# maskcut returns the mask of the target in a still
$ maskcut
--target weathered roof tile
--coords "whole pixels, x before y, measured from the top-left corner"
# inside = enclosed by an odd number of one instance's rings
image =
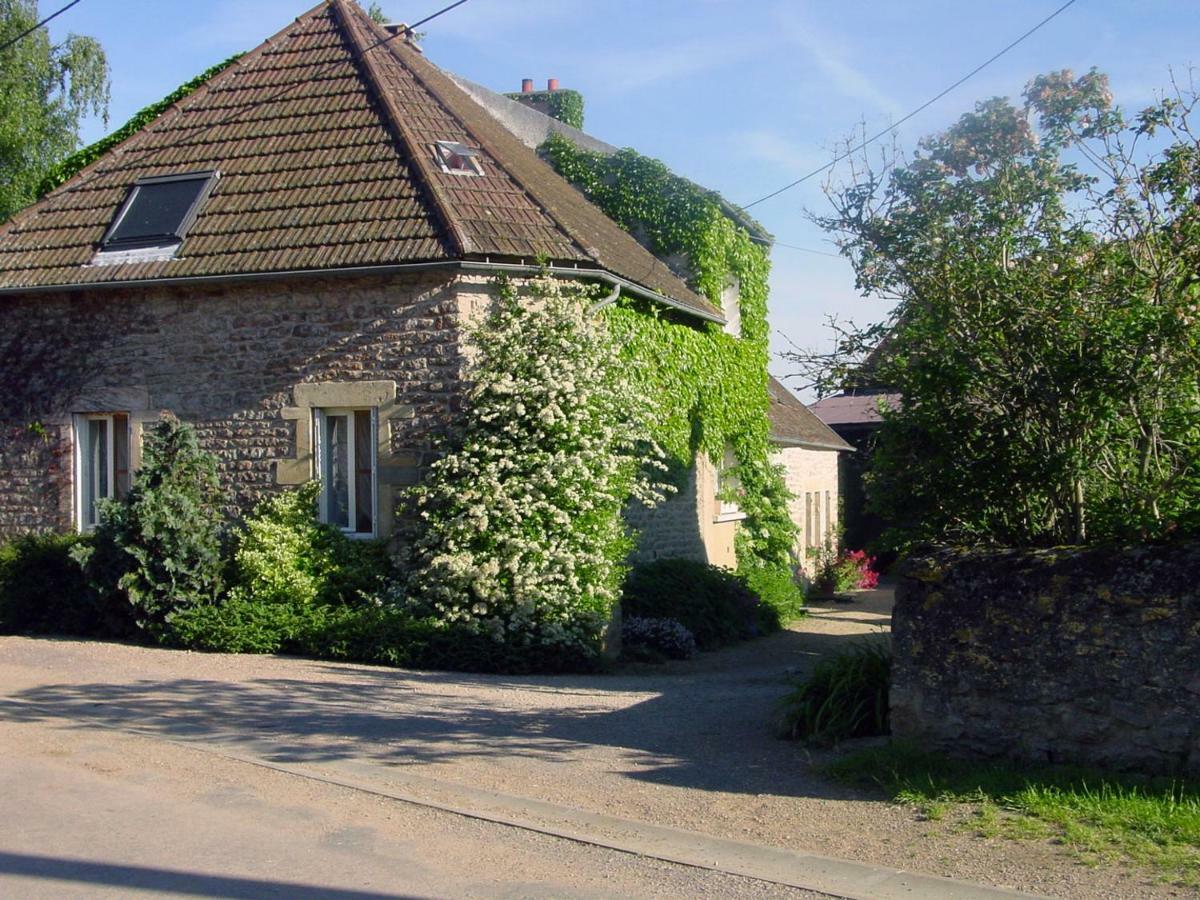
[[[824,422],[798,399],[778,380],[772,377],[768,380],[769,414],[772,438],[780,443],[834,450],[853,450],[854,448],[830,429]]]
[[[337,268],[488,257],[551,261],[606,269],[710,317],[720,314],[494,121],[470,96],[403,41],[390,37],[347,0],[328,0],[226,69],[39,202],[0,227],[0,291],[33,287]],[[101,266],[87,265],[131,185],[140,177],[214,169],[222,174],[173,260]],[[482,177],[444,173],[432,154],[438,140],[457,141],[478,149]]]

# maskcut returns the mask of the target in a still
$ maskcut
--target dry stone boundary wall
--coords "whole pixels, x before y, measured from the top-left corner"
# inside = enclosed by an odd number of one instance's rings
[[[943,550],[908,560],[901,569],[893,618],[894,667],[891,700],[893,735],[957,757],[1004,757],[1038,763],[1078,763],[1154,773],[1200,774],[1200,541],[1159,546],[1025,551]]]

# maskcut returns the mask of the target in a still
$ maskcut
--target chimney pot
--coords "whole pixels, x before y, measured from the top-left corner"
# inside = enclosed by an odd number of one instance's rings
[[[547,91],[553,92],[559,90],[559,83],[557,78],[549,78],[547,82]]]
[[[525,78],[522,80],[521,91],[523,93],[533,93],[533,78]]]

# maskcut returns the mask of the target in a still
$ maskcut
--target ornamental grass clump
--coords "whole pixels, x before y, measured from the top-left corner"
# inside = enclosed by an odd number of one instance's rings
[[[828,746],[844,739],[889,734],[889,693],[891,662],[891,650],[885,643],[876,640],[859,642],[847,650],[819,662],[808,679],[798,685],[780,704],[779,719],[781,736]]]
[[[506,281],[484,322],[470,333],[473,345],[463,431],[455,447],[431,466],[425,482],[411,491],[408,499],[415,514],[405,567],[410,574],[402,590],[404,603],[417,615],[433,615],[446,629],[484,634],[499,645],[585,664],[599,652],[600,636],[618,596],[632,539],[621,516],[622,508],[631,499],[652,506],[665,496],[663,453],[649,437],[647,398],[633,387],[633,365],[622,360],[602,318],[588,311],[599,295],[595,289],[542,276],[523,297]]]

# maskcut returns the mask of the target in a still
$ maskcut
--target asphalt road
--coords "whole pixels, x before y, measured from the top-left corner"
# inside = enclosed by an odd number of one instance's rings
[[[245,764],[172,742],[92,728],[0,723],[0,822],[0,896],[18,898],[115,897],[341,898],[426,897],[815,897],[819,895],[731,875],[667,863],[416,806]]]

